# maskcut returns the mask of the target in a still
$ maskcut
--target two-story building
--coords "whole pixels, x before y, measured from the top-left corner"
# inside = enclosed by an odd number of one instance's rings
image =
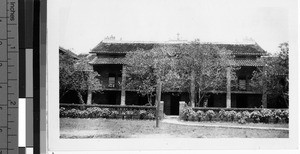
[[[130,51],[134,51],[138,49],[150,50],[157,45],[190,43],[186,41],[158,42],[132,42],[128,41],[102,40],[96,47],[92,49],[91,54],[95,54],[96,56],[90,63],[93,67],[100,75],[100,80],[104,88],[102,92],[96,93],[93,96],[93,103],[100,104],[133,105],[144,105],[148,102],[146,96],[143,96],[135,91],[129,91],[124,88],[122,82],[125,83],[125,71],[123,66],[126,53]],[[220,48],[225,48],[232,51],[232,53],[235,57],[235,60],[233,64],[239,66],[240,68],[236,73],[238,78],[237,83],[234,85],[227,81],[229,88],[217,92],[211,93],[208,99],[208,107],[235,107],[239,108],[250,107],[258,107],[262,105],[262,91],[254,91],[249,84],[252,76],[252,72],[263,65],[258,59],[262,56],[266,55],[266,52],[256,43],[211,43],[209,44],[214,44]],[[163,92],[161,98],[164,103],[164,112],[168,115],[178,115],[179,109],[179,101],[184,101],[189,102],[189,96],[188,92]],[[201,107],[204,104],[200,104]],[[265,108],[266,104],[264,104]]]

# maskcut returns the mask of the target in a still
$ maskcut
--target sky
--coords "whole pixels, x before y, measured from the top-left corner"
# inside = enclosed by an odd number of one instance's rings
[[[192,41],[198,39],[203,42],[243,42],[247,40],[252,39],[260,45],[266,51],[272,53],[276,52],[280,43],[289,41],[289,22],[291,19],[289,9],[293,0],[197,0],[61,0],[59,4],[59,45],[76,53],[87,53],[107,36],[115,36],[117,40],[138,41],[166,41],[176,39],[179,32],[179,39]]]

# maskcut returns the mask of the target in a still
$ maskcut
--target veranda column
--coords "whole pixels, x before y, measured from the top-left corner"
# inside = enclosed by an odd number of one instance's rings
[[[125,66],[123,63],[122,70],[122,76],[121,91],[121,105],[127,105],[125,104],[126,96],[125,88],[126,76],[126,71]]]
[[[87,99],[87,105],[91,105],[92,103],[92,92],[90,84],[88,87],[88,91],[87,96],[88,94]],[[87,70],[88,76],[88,78],[91,78],[90,73],[91,73],[90,69],[88,72]]]
[[[264,79],[263,83],[264,81],[262,89],[262,104],[264,108],[267,108],[267,93],[266,88],[267,84],[266,86],[266,82]],[[265,65],[263,68],[263,72],[266,73],[265,69]]]
[[[196,71],[192,70],[191,75],[191,81],[190,90],[191,96],[190,99],[191,97],[190,103],[191,107],[195,107],[195,72]]]
[[[226,102],[226,108],[231,108],[231,68],[229,67],[227,67],[226,70],[227,85]]]

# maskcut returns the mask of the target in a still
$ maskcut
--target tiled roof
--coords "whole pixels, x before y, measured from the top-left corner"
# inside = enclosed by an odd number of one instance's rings
[[[96,64],[124,64],[124,58],[102,58],[96,57],[90,62],[89,63],[93,65]]]
[[[161,45],[170,45],[189,44],[189,42],[185,41],[176,41],[170,42],[172,41],[166,42],[157,42],[127,41],[102,41],[93,49],[92,49],[91,53],[104,53],[102,54],[111,53],[126,53],[130,51],[134,51],[138,49],[149,50],[156,46]],[[213,44],[219,47],[220,48],[224,48],[228,50],[231,50],[233,54],[238,55],[264,55],[267,53],[256,43],[229,43],[209,42],[202,42],[202,44]]]
[[[264,63],[262,61],[254,60],[250,60],[244,59],[246,60],[234,60],[233,65],[238,66],[257,66],[255,67],[260,66],[264,66]]]
[[[93,65],[96,64],[124,64],[125,62],[124,63],[125,58],[102,58],[96,57],[89,63]],[[231,62],[231,65],[240,66],[264,66],[263,62],[262,61],[252,60],[233,60],[235,61]]]
[[[59,47],[59,52],[63,54],[67,54],[75,59],[79,59],[79,58],[76,54],[69,50],[62,48],[64,47]]]

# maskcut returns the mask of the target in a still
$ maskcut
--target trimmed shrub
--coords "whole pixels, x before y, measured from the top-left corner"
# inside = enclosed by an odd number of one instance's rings
[[[262,117],[261,113],[258,111],[253,111],[252,113],[251,111],[250,118],[254,120],[255,123],[259,122],[261,117]]]
[[[147,117],[146,115],[147,119],[155,119],[155,115],[152,113],[151,112],[147,113]]]
[[[213,110],[209,110],[206,112],[206,116],[210,122],[211,120],[212,122],[212,120],[216,114],[215,113]]]
[[[287,124],[289,121],[289,112],[286,108],[286,110],[283,110],[280,115],[281,119],[283,119]]]
[[[147,115],[147,111],[145,110],[141,110],[139,111],[140,117],[140,119],[145,119]]]
[[[236,112],[233,110],[232,110],[228,112],[227,115],[227,119],[233,121],[234,121],[234,120],[236,116]]]
[[[243,118],[243,116],[242,112],[237,112],[236,115],[237,120],[239,120]]]
[[[246,118],[248,116],[245,116],[242,112],[238,112],[236,115],[236,117],[238,121],[238,123],[243,124],[247,123],[246,122]],[[249,112],[248,113],[249,115]],[[246,114],[247,114],[247,113],[246,112]]]
[[[115,111],[111,111],[110,118],[117,118],[118,114],[119,116],[119,111],[113,110]]]
[[[102,111],[101,117],[104,118],[108,118],[110,115],[111,114],[109,109],[107,108],[103,108]]]
[[[183,120],[187,121],[190,114],[193,110],[191,107],[187,107],[185,108],[181,111],[179,119],[180,118],[182,120]]]
[[[205,113],[203,111],[199,110],[195,113],[197,114],[196,117],[197,115],[197,120],[200,121],[204,119],[205,117]]]
[[[189,110],[188,115],[188,121],[197,121],[197,113],[193,110]]]
[[[243,111],[242,114],[245,119],[246,119],[250,118],[250,114],[249,111]]]
[[[275,120],[275,123],[278,123],[281,119],[281,110],[279,109],[277,109],[272,112],[272,116]]]
[[[227,117],[228,112],[223,109],[222,108],[219,112],[218,117],[221,121],[225,121]]]
[[[265,123],[269,123],[269,120],[272,116],[272,111],[269,109],[263,109],[259,112],[261,112],[261,117],[260,121]]]

